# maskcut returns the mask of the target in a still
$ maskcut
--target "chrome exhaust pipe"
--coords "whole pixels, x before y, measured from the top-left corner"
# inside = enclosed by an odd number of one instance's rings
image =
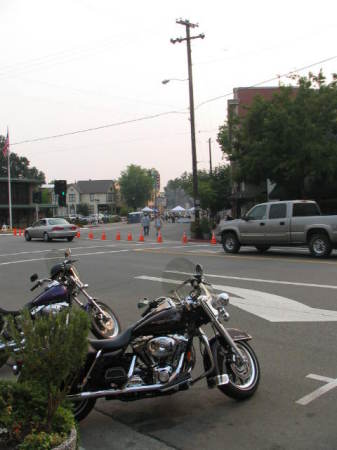
[[[167,383],[165,384],[158,384],[143,386],[133,387],[121,389],[114,389],[104,390],[89,392],[84,392],[77,394],[67,396],[67,399],[72,400],[81,400],[93,398],[110,397],[126,394],[132,393],[145,392],[149,392],[163,389],[169,384]]]

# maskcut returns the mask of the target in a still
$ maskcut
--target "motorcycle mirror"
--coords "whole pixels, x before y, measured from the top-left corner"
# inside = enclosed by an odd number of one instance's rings
[[[149,302],[149,300],[145,298],[140,300],[139,300],[137,305],[139,309],[140,309],[144,307],[148,306]]]
[[[71,254],[71,252],[70,247],[69,249],[68,247],[65,251],[65,254],[64,255],[67,260],[70,256]]]
[[[203,266],[199,264],[198,263],[195,267],[195,271],[196,275],[201,276],[203,275]]]
[[[36,273],[35,273],[31,275],[30,280],[31,282],[35,282],[38,278],[38,274]]]

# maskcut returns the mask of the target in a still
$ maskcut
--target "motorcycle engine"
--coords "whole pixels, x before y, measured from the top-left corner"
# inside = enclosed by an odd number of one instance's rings
[[[154,383],[167,383],[171,375],[176,369],[182,354],[186,349],[188,341],[184,336],[178,335],[170,335],[166,336],[163,336],[144,339],[133,348],[152,369],[152,377]]]

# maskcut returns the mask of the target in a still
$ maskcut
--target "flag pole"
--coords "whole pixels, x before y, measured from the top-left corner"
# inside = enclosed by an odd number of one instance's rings
[[[8,162],[7,160],[8,166],[8,189],[9,209],[9,219],[10,223],[9,224],[11,229],[13,228],[12,213],[12,203],[11,186],[11,182],[10,163],[10,151],[9,138],[8,127],[7,129],[7,135],[8,147],[7,152]]]

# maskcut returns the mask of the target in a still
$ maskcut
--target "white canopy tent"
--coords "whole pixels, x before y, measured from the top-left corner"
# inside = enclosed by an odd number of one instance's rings
[[[185,208],[184,208],[179,205],[174,208],[170,210],[172,211],[170,212],[185,212]]]
[[[147,207],[145,207],[141,210],[144,212],[152,212],[154,211],[150,208],[146,206]]]

